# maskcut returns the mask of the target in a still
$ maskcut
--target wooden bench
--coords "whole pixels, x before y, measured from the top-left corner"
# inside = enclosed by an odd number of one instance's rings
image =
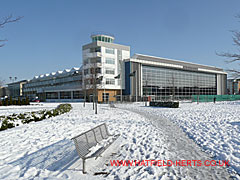
[[[113,142],[118,138],[120,134],[117,135],[113,135],[109,134],[106,123],[103,123],[94,128],[87,131],[79,135],[72,138],[72,140],[73,140],[78,154],[81,159],[82,157],[83,163],[83,167],[82,172],[85,173],[85,160],[91,158],[95,157],[96,160]],[[111,136],[111,141],[107,141],[105,146],[102,147],[93,152],[90,149],[96,146],[105,139],[110,139]]]

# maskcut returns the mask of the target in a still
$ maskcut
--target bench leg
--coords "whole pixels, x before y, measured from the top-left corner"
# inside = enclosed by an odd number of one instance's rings
[[[83,174],[86,174],[85,167],[85,159],[83,159],[83,169],[82,170]]]

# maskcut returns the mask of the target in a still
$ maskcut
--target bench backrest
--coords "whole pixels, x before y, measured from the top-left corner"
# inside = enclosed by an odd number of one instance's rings
[[[82,158],[83,158],[90,152],[89,149],[94,146],[102,140],[105,139],[107,139],[110,135],[107,129],[107,127],[105,123],[102,124],[92,129],[81,134],[77,136],[72,138],[73,142],[74,141],[78,155]]]

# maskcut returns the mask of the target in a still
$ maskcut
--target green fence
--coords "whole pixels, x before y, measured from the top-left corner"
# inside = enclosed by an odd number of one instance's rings
[[[216,99],[216,101],[231,101],[240,100],[240,95],[192,95],[192,102],[213,102],[214,100],[214,96]]]

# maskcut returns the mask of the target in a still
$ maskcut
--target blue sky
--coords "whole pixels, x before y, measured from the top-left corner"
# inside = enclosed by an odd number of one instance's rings
[[[151,0],[147,1],[135,0],[122,0],[116,1],[104,0],[100,1],[94,0],[89,1],[73,0],[20,0],[1,0],[0,13],[0,18],[12,14],[16,16],[25,16],[22,20],[16,23],[9,24],[0,30],[0,39],[8,39],[7,45],[0,49],[0,79],[9,82],[9,76],[18,77],[18,80],[27,79],[31,79],[33,76],[73,67],[78,67],[81,65],[82,55],[81,49],[83,45],[91,42],[90,36],[92,32],[99,31],[109,32],[115,35],[115,42],[117,43],[131,46],[131,55],[138,53],[169,58],[216,66],[218,67],[227,68],[224,58],[217,56],[215,52],[236,52],[236,47],[233,46],[231,30],[239,29],[239,19],[234,17],[240,13],[240,0],[234,0],[229,1],[225,0]]]

